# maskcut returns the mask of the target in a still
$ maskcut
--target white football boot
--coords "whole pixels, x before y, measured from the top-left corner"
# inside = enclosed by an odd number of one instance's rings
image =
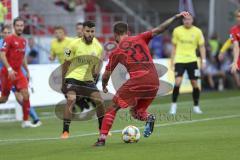
[[[172,103],[171,106],[169,113],[169,114],[174,115],[176,115],[177,109],[177,103]]]
[[[196,114],[203,114],[203,113],[200,108],[199,106],[194,106],[193,108],[193,112]]]
[[[23,121],[21,125],[22,128],[35,128],[37,126],[33,124],[29,121]]]

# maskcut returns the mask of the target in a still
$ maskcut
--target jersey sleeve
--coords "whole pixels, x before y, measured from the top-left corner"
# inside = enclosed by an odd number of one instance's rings
[[[9,50],[11,46],[11,37],[6,37],[4,40],[3,44],[1,48],[2,53],[3,52],[6,52],[6,54]]]
[[[231,47],[232,43],[230,39],[228,39],[224,44],[220,50],[221,55],[223,53],[224,53]]]
[[[198,43],[199,47],[200,46],[204,45],[205,41],[203,34],[201,30],[199,30]]]
[[[234,28],[231,28],[230,33],[230,38],[232,43],[239,40],[238,39],[238,38]]]
[[[172,34],[172,42],[175,46],[177,43],[177,30],[175,28]]]
[[[153,37],[152,31],[148,31],[144,32],[138,35],[141,39],[142,39],[148,44]]]
[[[109,57],[109,61],[106,67],[106,70],[112,72],[115,68],[119,62],[120,58],[121,57],[117,54],[113,52],[114,53],[111,53]]]

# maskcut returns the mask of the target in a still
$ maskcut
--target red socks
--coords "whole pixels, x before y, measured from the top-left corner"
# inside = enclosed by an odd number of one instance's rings
[[[30,118],[29,117],[30,103],[29,100],[23,100],[22,106],[23,110],[23,120],[26,121]]]
[[[101,135],[101,138],[105,139],[108,134],[108,133],[110,130],[114,121],[116,114],[117,110],[115,108],[111,107],[111,109],[107,111],[105,115],[102,123],[101,132],[100,131]]]

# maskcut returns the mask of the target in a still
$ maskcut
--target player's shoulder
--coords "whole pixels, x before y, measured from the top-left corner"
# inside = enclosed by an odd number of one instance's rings
[[[101,49],[102,51],[103,47],[102,45],[96,37],[95,37],[93,40],[94,45],[96,45],[98,49]]]
[[[181,25],[176,27],[175,26],[174,31],[181,31],[181,30],[185,28],[183,27],[185,26]]]
[[[75,40],[75,38],[71,37],[65,37],[65,41],[67,42],[71,42]]]
[[[230,28],[230,32],[235,32],[240,30],[240,27],[237,25],[235,25]]]
[[[198,27],[194,25],[192,27],[194,30],[199,32],[200,31],[201,33],[201,29]]]
[[[51,45],[53,45],[57,44],[57,39],[55,38],[51,40]]]
[[[14,38],[14,35],[12,34],[8,35],[7,35],[4,40],[7,41],[5,40],[10,40]]]

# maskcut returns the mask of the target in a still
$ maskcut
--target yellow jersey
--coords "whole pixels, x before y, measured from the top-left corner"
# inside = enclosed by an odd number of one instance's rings
[[[232,44],[231,39],[227,39],[224,44],[220,50],[220,54],[224,54],[231,46]]]
[[[60,41],[56,40],[58,39],[53,39],[51,42],[51,55],[55,57],[56,56],[60,63],[63,64],[64,62],[64,58],[65,58],[64,54],[65,50],[68,46],[73,40],[73,38],[67,37],[65,37],[64,40]]]
[[[103,57],[103,48],[99,41],[95,38],[93,40],[91,44],[87,44],[81,39],[83,38],[80,38],[73,40],[70,44],[65,53],[65,60],[70,61],[71,61],[71,63],[67,72],[65,76],[65,78],[72,78],[76,80],[83,81],[94,81],[93,74],[93,70],[97,67],[98,67]]]
[[[182,25],[174,29],[173,33],[172,42],[176,47],[175,63],[188,63],[192,62],[197,61],[196,48],[197,50],[198,46],[204,45],[205,42],[203,34],[201,30],[195,26],[192,26],[190,29],[186,28]]]

